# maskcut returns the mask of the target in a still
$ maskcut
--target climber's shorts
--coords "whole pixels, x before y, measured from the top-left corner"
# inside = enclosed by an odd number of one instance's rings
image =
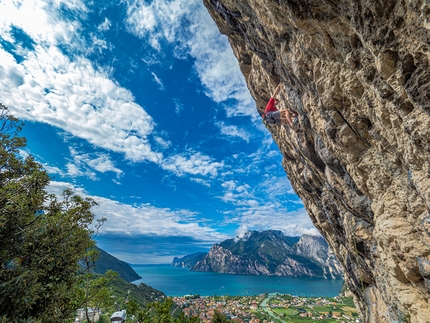
[[[271,124],[273,124],[280,125],[281,123],[280,111],[271,111],[266,114],[266,123]]]

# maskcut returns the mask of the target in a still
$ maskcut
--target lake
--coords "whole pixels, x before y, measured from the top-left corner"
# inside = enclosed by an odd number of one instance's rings
[[[300,296],[323,296],[332,297],[338,295],[344,281],[340,279],[334,280],[329,280],[318,278],[299,278],[272,276],[238,275],[223,274],[210,272],[193,272],[183,268],[172,267],[167,264],[165,265],[130,265],[143,279],[132,282],[138,284],[141,282],[163,292],[168,296],[181,296],[189,294],[199,294],[202,296],[225,295],[239,295],[243,296],[248,295],[257,295],[263,293],[275,293],[275,292]]]

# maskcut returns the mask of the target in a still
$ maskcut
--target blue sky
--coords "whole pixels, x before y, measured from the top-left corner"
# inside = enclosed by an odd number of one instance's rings
[[[212,244],[242,234],[248,230],[277,229],[288,235],[317,234],[299,199],[294,193],[281,165],[282,157],[261,121],[226,37],[221,35],[200,0],[159,0],[149,1],[127,0],[108,1],[52,0],[0,0],[0,101],[25,123],[23,135],[27,137],[28,145],[23,154],[32,154],[43,164],[53,179],[48,191],[59,194],[65,187],[71,187],[80,195],[92,197],[100,204],[93,209],[96,216],[108,218],[96,240],[101,248],[130,263],[169,263],[173,257],[209,249]]]

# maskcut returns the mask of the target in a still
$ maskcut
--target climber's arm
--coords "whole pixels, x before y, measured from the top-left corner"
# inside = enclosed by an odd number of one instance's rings
[[[281,83],[279,84],[278,85],[273,93],[273,95],[271,97],[275,98],[280,89],[281,85]]]

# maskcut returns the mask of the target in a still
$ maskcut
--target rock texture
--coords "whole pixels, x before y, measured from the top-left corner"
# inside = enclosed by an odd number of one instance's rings
[[[197,262],[205,257],[207,253],[203,252],[197,252],[199,253],[194,253],[180,258],[176,257],[174,257],[172,262],[171,265],[173,267],[186,268],[190,268],[194,266]]]
[[[310,217],[330,245],[343,266],[346,280],[355,297],[356,303],[365,322],[430,322],[430,235],[430,69],[430,2],[424,0],[202,0],[222,33],[227,35],[260,113],[277,85],[280,81],[284,85],[279,97],[282,101],[281,108],[287,108],[299,114],[300,129],[295,133],[285,127],[269,126],[269,130],[284,156],[283,165],[296,192],[302,199]]]
[[[242,238],[229,239],[214,245],[205,257],[197,261],[190,269],[194,271],[210,271],[223,273],[236,274],[268,275],[298,277],[318,277],[330,279],[335,279],[341,277],[342,273],[341,266],[333,254],[324,238],[307,235],[300,237],[289,237],[284,235],[281,231],[270,230],[268,231],[250,231]]]

